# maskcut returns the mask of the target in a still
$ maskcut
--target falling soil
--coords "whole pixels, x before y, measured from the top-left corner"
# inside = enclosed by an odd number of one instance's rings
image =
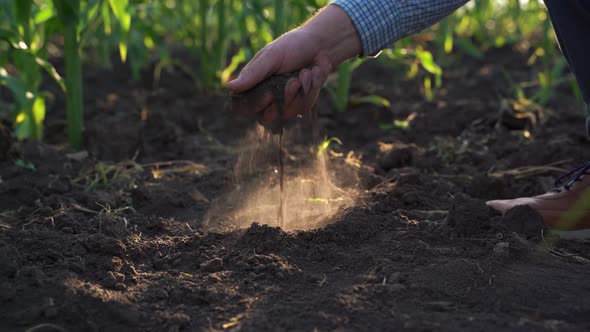
[[[284,92],[287,81],[291,78],[297,76],[299,72],[295,72],[289,74],[272,76],[266,79],[253,88],[243,93],[230,93],[231,100],[232,111],[237,113],[241,112],[245,105],[251,108],[262,99],[264,95],[270,94],[275,102],[277,109],[277,117],[272,123],[264,124],[272,133],[278,135],[278,147],[277,154],[280,189],[277,219],[277,223],[279,227],[283,227],[284,217],[284,202],[285,198],[284,185],[284,177],[283,142],[284,128],[283,124],[284,104]]]
[[[114,69],[85,67],[85,154],[65,149],[64,102],[59,86],[43,83],[56,99],[47,98],[46,144],[0,140],[0,331],[287,331],[397,331],[590,331],[590,241],[560,238],[540,225],[538,213],[523,207],[501,216],[485,207],[485,200],[536,194],[551,189],[552,179],[565,169],[590,159],[583,114],[567,83],[557,86],[546,113],[525,138],[522,125],[505,120],[509,112],[500,112],[512,96],[506,74],[519,83],[538,76],[527,64],[528,56],[510,48],[490,50],[481,61],[451,56],[435,101],[425,102],[421,92],[424,72],[411,81],[401,72],[368,60],[353,73],[352,95],[380,95],[391,101],[393,110],[365,104],[338,113],[326,93],[319,98],[317,119],[301,118],[283,134],[285,213],[283,228],[276,227],[280,185],[277,167],[277,138],[247,119],[222,112],[228,96],[197,94],[190,76],[181,71],[164,72],[156,83],[150,70],[137,82],[130,81],[130,69],[114,60]],[[313,137],[341,139],[319,156]],[[409,122],[407,128],[382,129],[396,120]],[[192,55],[181,56],[188,68],[199,68]],[[2,123],[0,137],[11,127]],[[312,123],[319,125],[320,135],[314,133]],[[1,99],[10,94],[0,86]]]
[[[233,113],[253,117],[246,111],[256,109],[256,103],[261,101],[265,96],[272,96],[276,106],[277,118],[272,122],[261,122],[252,125],[244,140],[243,147],[237,162],[235,180],[237,188],[248,187],[250,192],[262,192],[268,189],[268,180],[256,181],[260,176],[260,170],[275,164],[278,175],[278,195],[248,200],[249,194],[244,190],[238,190],[235,194],[220,198],[208,215],[208,219],[229,216],[238,221],[233,226],[242,227],[249,226],[252,220],[275,225],[288,230],[297,229],[301,230],[323,226],[323,222],[340,208],[351,204],[355,195],[351,189],[356,183],[352,182],[348,184],[348,191],[335,187],[332,178],[328,176],[328,166],[325,156],[318,152],[319,134],[316,114],[313,110],[306,122],[283,119],[284,108],[284,91],[287,81],[299,73],[295,72],[289,74],[272,76],[246,92],[230,94],[229,104]],[[286,144],[307,142],[308,151],[291,152],[290,158],[301,161],[293,166],[295,173],[286,183],[285,164],[285,147],[286,131],[290,137]],[[268,206],[271,200],[278,197],[276,222],[269,222],[259,211],[268,214],[263,207]],[[231,203],[242,202],[239,213],[232,209],[226,209]],[[307,188],[302,190],[294,183],[308,181]],[[249,220],[244,224],[239,214],[245,214]],[[296,201],[303,201],[316,202],[316,204],[301,204]],[[325,208],[318,208],[318,203],[325,203]],[[288,192],[285,187],[288,183],[291,187]],[[324,188],[336,188],[339,193],[329,189]],[[303,164],[312,165],[304,168]],[[227,222],[222,226],[229,227]],[[302,212],[306,215],[298,217]],[[260,118],[257,113],[253,116]]]
[[[285,129],[281,128],[278,139],[278,162],[279,166],[278,170],[279,174],[279,185],[280,191],[278,215],[277,219],[277,223],[282,229],[284,226],[284,212],[285,214],[284,205],[285,198],[284,183],[284,163],[282,150],[283,146],[283,140],[284,130]]]

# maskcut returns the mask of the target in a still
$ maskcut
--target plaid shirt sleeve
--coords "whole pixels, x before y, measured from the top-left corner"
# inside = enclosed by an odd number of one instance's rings
[[[375,55],[391,43],[407,36],[414,34],[432,25],[441,20],[469,1],[470,0],[332,0],[331,3],[340,7],[350,16],[360,35],[363,47],[363,55]]]

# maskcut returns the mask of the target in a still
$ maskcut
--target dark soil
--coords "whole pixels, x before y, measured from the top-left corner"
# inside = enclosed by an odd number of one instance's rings
[[[356,106],[346,113],[337,113],[324,95],[317,105],[322,134],[339,137],[344,145],[332,145],[331,171],[357,175],[359,182],[348,176],[339,176],[337,186],[357,186],[361,193],[356,205],[336,213],[325,228],[288,232],[252,221],[246,229],[211,229],[203,226],[211,206],[234,189],[233,172],[240,144],[251,122],[223,111],[227,98],[196,93],[194,81],[181,72],[165,72],[157,83],[148,71],[140,82],[132,82],[127,68],[117,63],[113,69],[85,68],[86,155],[65,150],[63,100],[55,86],[46,86],[56,94],[49,108],[46,143],[9,142],[5,124],[0,130],[0,330],[73,331],[315,330],[510,331],[586,331],[590,329],[590,244],[587,240],[561,240],[544,228],[534,210],[519,207],[503,217],[486,207],[484,200],[542,193],[560,171],[547,168],[528,174],[520,167],[556,164],[555,168],[568,168],[589,158],[583,114],[567,89],[559,89],[544,116],[527,139],[515,123],[506,124],[503,100],[510,92],[501,70],[524,81],[534,78],[525,56],[508,48],[490,52],[483,61],[463,59],[445,72],[444,86],[433,103],[425,102],[420,92],[420,80],[399,79],[404,74],[373,61],[361,66],[354,76],[353,94],[380,94],[392,101],[393,111],[366,105]],[[379,123],[406,119],[415,112],[408,129],[380,130]],[[360,166],[346,159],[349,150],[360,159]],[[287,154],[302,147],[294,143],[285,147]],[[297,167],[299,160],[287,161],[287,167]]]

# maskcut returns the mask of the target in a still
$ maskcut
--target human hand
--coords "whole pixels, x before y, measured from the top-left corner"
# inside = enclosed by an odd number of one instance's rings
[[[348,15],[339,7],[331,5],[322,10],[312,19],[304,25],[283,35],[260,50],[244,68],[236,79],[227,83],[227,87],[234,92],[245,92],[255,87],[270,76],[284,74],[299,71],[299,74],[286,80],[283,98],[279,98],[270,91],[261,93],[255,102],[243,104],[238,111],[248,114],[257,114],[262,122],[273,122],[281,113],[278,107],[283,107],[282,114],[283,120],[305,113],[311,109],[317,99],[319,93],[329,74],[335,66],[347,59],[360,53],[361,48],[360,39]]]
[[[282,110],[283,119],[287,119],[297,115],[306,113],[314,104],[324,83],[332,69],[332,64],[325,54],[319,49],[319,40],[313,35],[302,29],[296,29],[280,37],[260,50],[241,72],[238,78],[228,83],[226,87],[235,92],[244,92],[255,88],[270,76],[299,71],[298,75],[292,77],[287,80],[284,86],[283,96],[273,95],[272,89],[262,89],[254,96],[255,100],[250,103],[243,104],[238,111],[248,114],[257,114],[262,122],[270,122],[276,120]],[[278,109],[282,106],[283,110]]]

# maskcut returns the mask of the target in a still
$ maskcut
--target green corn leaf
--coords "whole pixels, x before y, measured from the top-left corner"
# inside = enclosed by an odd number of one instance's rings
[[[357,68],[363,63],[365,62],[366,58],[357,58],[353,60],[351,60],[351,63],[348,70],[353,71]]]
[[[64,92],[66,92],[66,88],[65,83],[63,79],[52,64],[45,60],[39,57],[35,57],[35,60],[38,65],[42,68],[51,76]]]
[[[30,15],[33,1],[31,0],[15,0],[13,1],[15,12],[16,20],[22,23],[23,22],[28,22]]]
[[[77,25],[79,21],[79,15],[80,11],[79,6],[79,2],[75,0],[53,0],[53,3],[56,9],[59,18],[63,25]]]
[[[109,0],[109,3],[115,17],[116,18],[121,29],[121,35],[119,39],[119,50],[121,59],[124,63],[126,61],[128,49],[129,33],[131,25],[131,16],[128,5],[130,1],[126,0]]]
[[[550,76],[552,81],[557,81],[561,76],[563,71],[567,65],[565,58],[560,58],[557,62],[552,68]]]
[[[432,88],[432,82],[430,76],[426,76],[424,79],[424,86],[426,98],[428,102],[431,102],[434,98],[434,92]]]
[[[83,39],[83,36],[90,30],[95,30],[92,28],[96,28],[92,24],[96,24],[101,17],[101,5],[103,2],[99,0],[91,0],[84,3],[84,7],[80,9],[80,16],[79,31],[80,39]],[[92,31],[90,32],[96,32]]]
[[[450,54],[452,52],[453,48],[453,34],[451,29],[448,29],[447,33],[445,34],[444,45],[444,50],[446,54]]]
[[[103,1],[101,8],[101,14],[103,21],[104,31],[107,36],[111,35],[112,30],[111,23],[111,18],[109,8],[109,4],[107,1]]]
[[[14,49],[27,50],[28,46],[25,42],[21,40],[20,36],[14,32],[9,30],[4,29],[0,29],[0,40],[4,40],[6,42]]]
[[[32,52],[25,47],[22,48],[17,45],[20,43],[15,43],[16,45],[17,47],[14,47],[15,45],[11,45],[15,48],[15,50],[22,54],[21,57],[30,56],[34,59],[35,63],[45,70],[55,81],[65,93],[66,89],[63,79],[52,64],[45,60],[37,56]],[[33,68],[28,68],[29,70],[33,70]],[[3,69],[4,68],[0,68],[0,72]],[[0,73],[0,77],[4,75]]]
[[[13,4],[11,1],[7,0],[0,0],[0,13],[3,13],[2,18],[7,20],[8,26],[12,26],[16,25]]]
[[[17,40],[19,39],[17,34],[13,31],[5,29],[0,28],[0,40],[4,40],[12,44],[13,43]]]
[[[37,96],[34,100],[32,107],[33,115],[33,120],[38,131],[35,135],[36,137],[41,138],[42,136],[43,122],[45,118],[46,111],[46,107],[45,100],[42,96]]]
[[[0,84],[5,85],[13,94],[17,102],[17,103],[24,104],[26,101],[26,96],[27,92],[26,85],[20,80],[8,74],[4,67],[0,67]]]
[[[56,15],[55,9],[53,6],[47,5],[34,15],[33,21],[36,25],[45,23],[46,22],[50,19]]]
[[[112,11],[116,18],[120,20],[124,16],[129,14],[127,11],[127,9],[129,2],[128,0],[108,0]]]
[[[35,99],[30,92],[25,95],[18,99],[24,100],[26,101],[17,103],[16,115],[14,123],[15,123],[15,136],[19,139],[31,138],[39,140],[41,136],[40,128],[36,125],[40,122],[36,118],[36,113],[34,110],[33,107]],[[43,112],[36,112],[39,114]]]
[[[229,65],[222,71],[220,75],[221,81],[224,84],[228,82],[230,78],[232,73],[237,69],[240,64],[246,61],[246,55],[247,53],[245,48],[242,48],[237,54],[233,56]]]
[[[474,45],[471,41],[465,38],[460,38],[462,39],[458,39],[456,43],[458,48],[459,48],[463,51],[468,55],[476,59],[482,59],[484,54],[480,51],[478,47]]]
[[[63,25],[58,16],[54,14],[54,16],[48,19],[44,24],[45,40],[49,40],[54,36],[62,32],[63,30]]]
[[[336,88],[333,93],[334,101],[336,105],[338,110],[342,112],[346,111],[349,101],[350,86],[351,76],[352,72],[351,67],[353,65],[353,61],[346,61],[338,66],[337,73],[338,73],[337,77]]]
[[[423,68],[429,72],[436,75],[442,73],[442,69],[435,63],[432,55],[430,52],[421,50],[417,50],[416,55],[420,61]]]
[[[19,31],[21,35],[28,39],[29,29],[29,21],[33,0],[15,0],[13,1],[15,12],[16,20],[19,27]]]
[[[100,4],[101,5],[102,1],[89,1],[83,11],[86,24],[87,24],[92,21],[95,17],[99,16],[99,12],[101,8]]]

